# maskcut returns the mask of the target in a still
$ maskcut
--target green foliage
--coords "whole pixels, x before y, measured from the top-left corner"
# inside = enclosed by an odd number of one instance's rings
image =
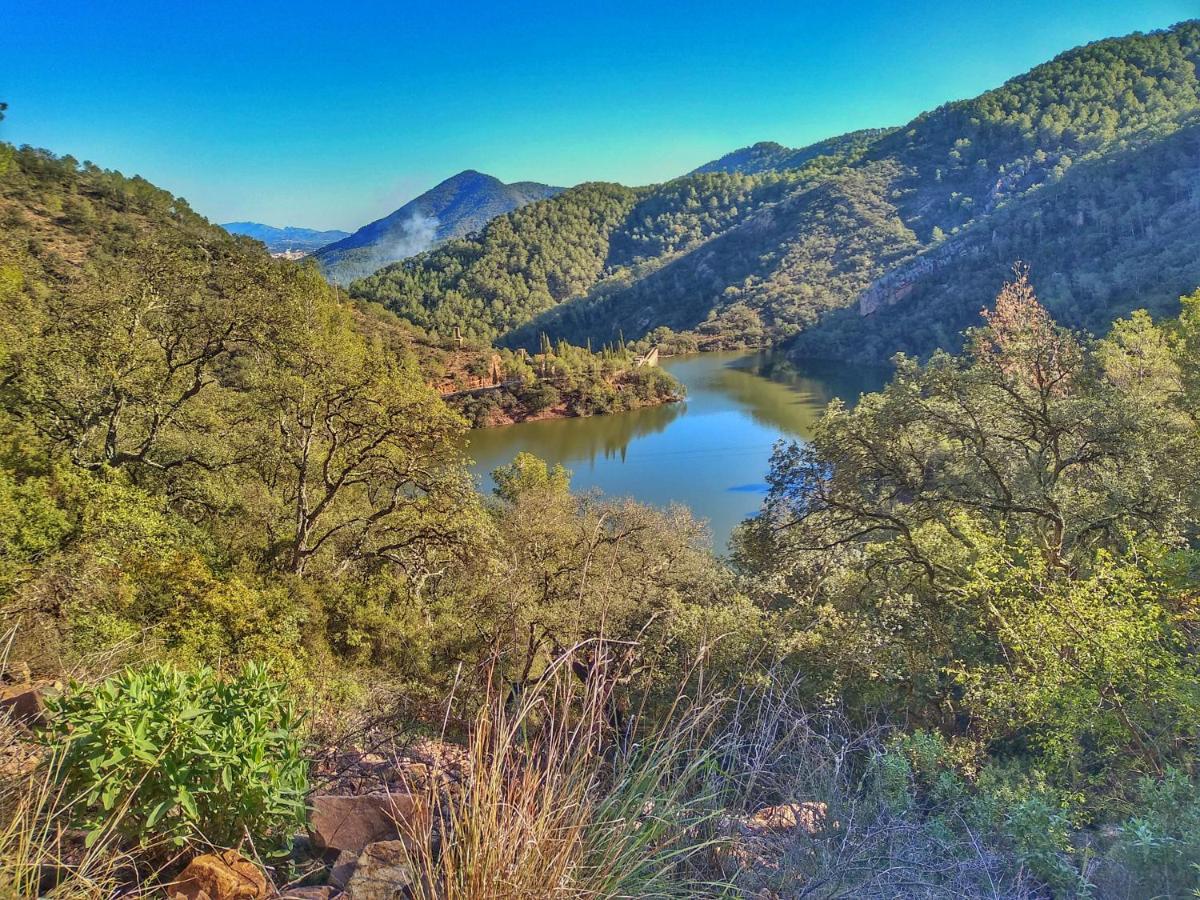
[[[514,458],[513,462],[496,469],[491,473],[495,486],[494,491],[497,496],[511,503],[516,503],[524,494],[545,492],[561,495],[569,491],[570,472],[558,463],[551,469],[545,461],[527,452],[521,452]]]
[[[1086,575],[1067,579],[1048,570],[1039,554],[1028,551],[988,572],[983,566],[967,591],[983,591],[984,598],[970,598],[990,610],[996,635],[1007,655],[1003,662],[975,665],[963,674],[964,705],[979,718],[978,732],[986,738],[1022,734],[1047,771],[1061,784],[1094,788],[1127,780],[1127,771],[1155,771],[1178,750],[1178,723],[1200,716],[1200,673],[1189,651],[1195,638],[1188,621],[1196,613],[1186,596],[1180,596],[1163,577],[1161,553],[1141,547],[1135,556],[1117,559],[1099,550]]]
[[[54,752],[53,769],[71,794],[81,798],[73,810],[75,823],[86,830],[89,845],[115,829],[124,838],[149,846],[162,837],[174,844],[236,846],[247,834],[255,840],[281,842],[303,820],[308,768],[300,753],[299,720],[281,689],[261,668],[252,667],[240,676],[224,680],[205,668],[191,675],[157,664],[138,671],[127,670],[92,688],[76,688],[51,703],[48,737]]]
[[[1175,463],[1198,456],[1197,411],[1182,388],[1191,364],[1174,329],[1160,329],[1144,314],[1120,323],[1106,341],[1092,343],[1054,324],[1021,276],[1002,292],[984,327],[969,333],[964,357],[937,354],[925,367],[901,358],[893,382],[852,409],[834,404],[823,418],[810,444],[783,446],[775,452],[765,513],[740,535],[737,556],[761,603],[779,610],[788,643],[823,695],[838,693],[866,716],[887,708],[913,722],[976,741],[1000,758],[1030,758],[1058,788],[1077,794],[1093,809],[1126,797],[1134,780],[1192,760],[1195,740],[1179,723],[1195,720],[1200,695],[1193,554],[1175,548],[1193,535],[1200,511],[1194,480]]]
[[[1132,805],[1133,814],[1121,827],[1117,841],[1109,851],[1098,877],[1117,883],[1113,887],[1157,885],[1164,896],[1194,896],[1200,889],[1200,794],[1194,781],[1179,769],[1168,769],[1161,779],[1145,777],[1139,781]]]
[[[1041,882],[1063,896],[1086,895],[1087,883],[1072,841],[1077,825],[1069,802],[1049,789],[1042,780],[1025,772],[990,764],[973,778],[967,777],[963,757],[939,734],[920,730],[896,736],[883,753],[871,759],[869,784],[895,812],[922,818],[926,829],[943,834],[947,840],[970,840],[972,832],[1004,847],[1018,865],[1031,871]]]

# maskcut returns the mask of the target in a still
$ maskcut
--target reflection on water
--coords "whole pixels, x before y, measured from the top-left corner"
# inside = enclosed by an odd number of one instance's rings
[[[663,432],[672,421],[684,413],[684,404],[678,403],[640,409],[613,415],[573,419],[549,419],[498,428],[476,429],[470,432],[469,455],[481,464],[487,460],[499,460],[496,465],[504,464],[521,451],[527,451],[549,461],[596,463],[597,458],[625,462],[628,448],[637,439],[646,435]],[[583,423],[590,427],[577,427]]]
[[[484,489],[490,489],[489,472],[524,450],[573,470],[572,486],[578,490],[595,488],[613,496],[627,495],[654,504],[686,503],[701,517],[708,519],[718,548],[724,546],[734,525],[757,509],[766,490],[765,479],[772,446],[780,438],[807,437],[821,411],[834,396],[852,403],[861,392],[879,389],[886,377],[886,372],[830,363],[795,365],[771,354],[702,354],[665,360],[663,366],[685,385],[689,394],[685,402],[608,416],[540,421],[500,428],[472,430],[467,453],[476,461],[474,471]]]

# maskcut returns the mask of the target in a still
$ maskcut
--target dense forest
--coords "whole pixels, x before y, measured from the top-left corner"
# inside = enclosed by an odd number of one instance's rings
[[[414,358],[424,381],[438,393],[442,400],[475,427],[490,427],[543,418],[582,417],[609,414],[682,400],[684,386],[657,365],[644,365],[643,355],[651,346],[649,341],[608,345],[597,351],[560,341],[554,344],[544,339],[537,353],[493,347],[484,342],[459,338],[440,338],[406,322],[379,304],[359,301],[354,304],[355,327],[377,340],[392,354]],[[660,334],[662,344],[677,352],[695,351],[696,345],[686,339]]]
[[[1162,32],[1103,41],[1074,50],[976,99],[947,104],[898,129],[859,132],[796,151],[768,144],[745,148],[668,184],[633,190],[588,185],[494,222],[479,236],[382,271],[352,286],[356,294],[388,305],[401,315],[437,331],[473,322],[480,336],[532,349],[543,333],[577,342],[639,338],[659,326],[695,333],[705,345],[794,344],[796,354],[882,361],[899,349],[923,355],[938,347],[955,347],[958,334],[995,294],[1016,259],[1025,259],[1048,308],[1070,325],[1102,333],[1113,319],[1140,305],[1165,313],[1200,275],[1191,237],[1200,227],[1194,151],[1196,118],[1200,113],[1200,23],[1188,22]]]

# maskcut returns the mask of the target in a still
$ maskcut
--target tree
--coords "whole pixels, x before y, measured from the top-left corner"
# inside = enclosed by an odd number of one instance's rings
[[[303,325],[286,341],[263,354],[270,362],[254,370],[248,378],[263,421],[271,423],[273,439],[254,460],[261,478],[277,499],[277,514],[265,523],[284,570],[304,575],[315,558],[324,553],[333,572],[358,564],[394,563],[419,582],[429,575],[429,554],[455,545],[471,527],[472,492],[455,445],[466,424],[443,405],[414,370],[355,332],[348,312],[325,291],[313,290],[304,297]]]
[[[551,469],[545,461],[524,451],[517,454],[512,463],[499,467],[492,472],[492,478],[495,484],[494,492],[498,497],[511,503],[517,503],[523,495],[547,493],[554,496],[561,496],[567,493],[570,487],[570,472],[558,463]]]
[[[268,287],[272,273],[246,272],[224,254],[162,242],[136,244],[129,262],[102,261],[87,280],[51,290],[35,305],[4,304],[4,314],[22,317],[18,341],[8,348],[2,381],[5,406],[86,469],[129,467],[139,476],[194,466],[210,470],[234,463],[224,439],[236,418],[236,400],[227,389],[234,355],[269,341],[279,326],[279,310]]]
[[[1056,325],[1035,298],[1022,272],[985,315],[986,325],[969,333],[964,357],[938,353],[925,367],[901,357],[894,380],[880,393],[864,396],[853,410],[836,403],[825,413],[810,444],[779,446],[773,458],[764,513],[740,535],[737,559],[756,583],[760,602],[780,610],[812,666],[860,704],[903,707],[908,713],[955,731],[964,727],[962,684],[973,673],[1020,658],[1029,646],[1004,627],[1004,601],[979,588],[992,558],[1019,572],[1043,572],[1047,589],[1030,597],[1084,597],[1076,585],[1092,577],[1103,559],[1137,559],[1147,545],[1177,546],[1195,525],[1200,508],[1194,479],[1176,461],[1200,456],[1194,421],[1181,405],[1179,366],[1165,349],[1170,343],[1141,315],[1121,324],[1105,342],[1093,343]]]

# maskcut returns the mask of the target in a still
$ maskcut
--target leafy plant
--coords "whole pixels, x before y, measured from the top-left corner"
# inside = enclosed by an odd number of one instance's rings
[[[86,830],[89,847],[110,832],[144,845],[162,838],[177,846],[204,841],[231,847],[248,834],[256,840],[278,837],[288,826],[301,823],[307,778],[298,732],[300,720],[280,687],[259,666],[250,666],[239,677],[223,678],[207,668],[190,674],[160,663],[141,670],[128,669],[92,688],[76,689],[51,704],[51,723],[46,737],[55,750],[55,766],[67,795],[77,799],[71,816]]]

